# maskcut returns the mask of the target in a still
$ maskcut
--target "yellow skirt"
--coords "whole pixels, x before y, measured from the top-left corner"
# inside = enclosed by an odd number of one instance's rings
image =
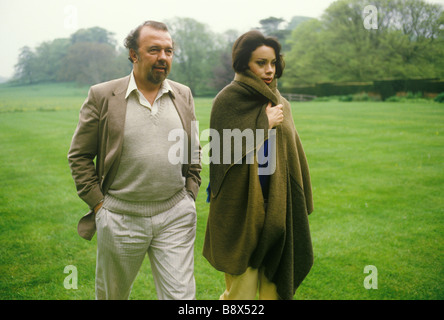
[[[225,273],[226,291],[218,298],[221,300],[255,300],[258,292],[259,293],[258,300],[279,300],[275,284],[271,282],[265,277],[263,268],[255,269],[248,267],[244,274],[238,275],[232,275]]]

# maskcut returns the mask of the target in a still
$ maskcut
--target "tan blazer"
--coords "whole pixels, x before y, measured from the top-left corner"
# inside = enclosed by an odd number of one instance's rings
[[[93,208],[103,199],[114,179],[119,165],[123,142],[123,136],[127,102],[125,96],[130,77],[122,78],[95,85],[90,88],[88,96],[80,111],[79,121],[73,137],[68,156],[68,160],[79,197],[88,204],[90,211],[79,221],[78,228],[79,236],[91,241],[96,229]],[[167,79],[174,93],[170,95],[179,115],[188,137],[188,162],[182,166],[182,173],[186,180],[186,188],[196,200],[201,181],[200,145],[197,150],[192,150],[191,145],[192,134],[191,130],[192,122],[195,118],[194,102],[190,88]],[[198,163],[191,163],[193,153],[198,155]]]

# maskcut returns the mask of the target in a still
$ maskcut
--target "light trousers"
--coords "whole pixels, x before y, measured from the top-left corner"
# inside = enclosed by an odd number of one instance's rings
[[[256,269],[249,267],[242,275],[233,275],[225,273],[226,291],[218,298],[221,300],[255,300],[258,292],[259,293],[258,300],[279,300],[275,284],[269,281],[264,274],[264,268]]]
[[[149,257],[158,299],[163,300],[190,300],[195,299],[194,256],[194,247],[196,228],[196,210],[194,200],[188,195],[177,204],[169,210],[150,217],[121,214],[112,212],[103,207],[96,213],[97,239],[96,285],[96,299],[121,300],[128,299],[135,279],[146,255]]]

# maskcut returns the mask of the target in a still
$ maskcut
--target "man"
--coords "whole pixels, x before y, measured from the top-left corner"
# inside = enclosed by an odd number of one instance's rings
[[[127,77],[92,86],[80,112],[79,122],[71,143],[68,159],[79,197],[89,205],[91,211],[80,220],[77,232],[89,241],[97,230],[96,299],[128,299],[132,285],[146,254],[150,260],[158,299],[195,299],[194,262],[194,246],[196,222],[195,201],[201,181],[200,146],[190,132],[195,119],[193,97],[188,87],[166,79],[171,67],[173,56],[173,42],[167,28],[163,23],[147,21],[131,32],[125,40],[125,45],[129,50],[129,58],[133,64],[133,72]],[[178,164],[172,164],[168,159],[169,148],[178,142],[168,140],[168,132],[182,128],[186,134],[184,150],[189,150],[187,159]],[[197,150],[191,150],[192,145],[197,146]]]

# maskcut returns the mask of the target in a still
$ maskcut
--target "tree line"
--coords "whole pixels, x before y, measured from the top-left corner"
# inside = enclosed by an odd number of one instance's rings
[[[116,46],[116,42],[111,32],[99,27],[94,27],[87,29],[80,29],[68,38],[61,38],[50,41],[44,42],[38,46],[33,50],[27,46],[21,48],[17,63],[15,66],[15,74],[12,81],[22,84],[31,84],[45,82],[76,82],[80,84],[93,84],[108,80],[116,76],[129,73],[130,67],[126,51]]]
[[[322,82],[349,81],[359,82],[381,79],[444,78],[444,11],[441,5],[427,3],[423,0],[372,0],[375,9],[370,15],[365,9],[369,2],[365,0],[340,0],[331,4],[319,19],[297,16],[288,21],[274,17],[263,18],[255,28],[267,35],[277,37],[282,45],[286,68],[280,86],[291,87]],[[127,50],[117,44],[113,33],[99,27],[81,29],[66,38],[45,42],[33,49],[27,46],[21,48],[13,82],[21,84],[29,84],[45,82],[75,82],[88,85],[127,75],[132,69]],[[180,17],[165,21],[175,42],[175,56],[170,78],[186,84],[198,95],[213,94],[232,81],[234,74],[231,65],[231,47],[240,34],[238,30],[228,30],[222,33],[214,33],[209,26],[194,19]],[[364,24],[370,16],[372,29]]]
[[[444,15],[443,6],[436,4],[429,4],[422,0],[344,0],[335,2],[327,8],[321,18],[308,21],[294,30],[288,40],[289,50],[286,55],[287,68],[284,83],[287,87],[324,82],[336,82],[340,81],[357,82],[391,79],[444,78]],[[374,21],[376,28],[367,29],[363,24],[368,16],[363,10],[371,2],[377,10]]]

